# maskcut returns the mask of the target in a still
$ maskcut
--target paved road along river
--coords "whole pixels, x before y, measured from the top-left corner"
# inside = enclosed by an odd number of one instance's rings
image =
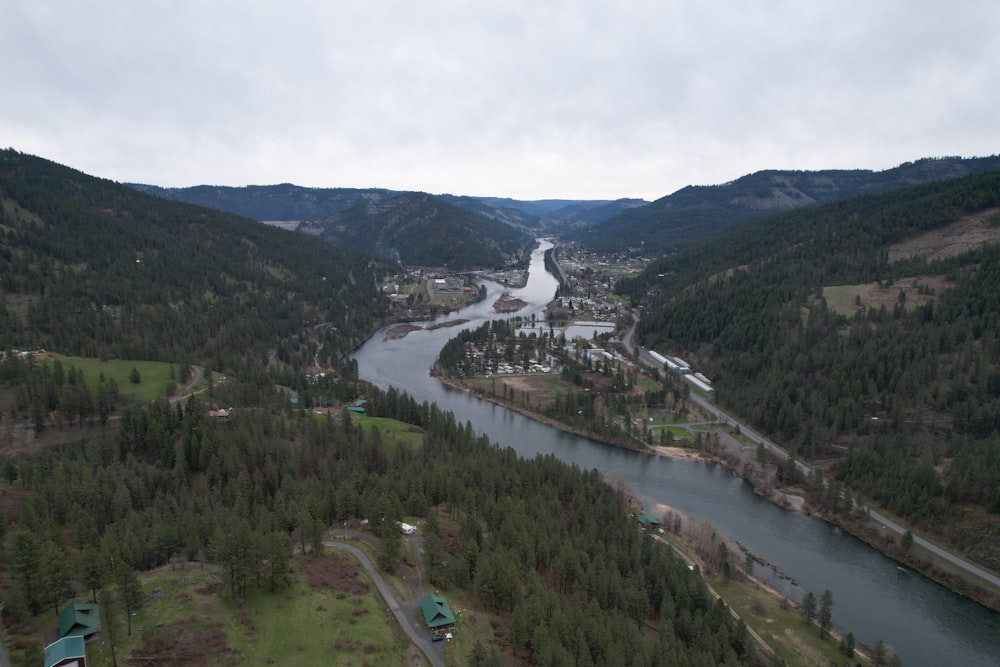
[[[881,639],[898,653],[905,665],[1000,665],[1000,615],[953,593],[912,571],[898,569],[896,563],[835,527],[803,515],[780,509],[755,495],[747,485],[719,466],[661,458],[616,448],[562,432],[438,383],[427,373],[441,347],[458,329],[417,330],[402,339],[386,341],[380,331],[355,353],[362,376],[382,387],[393,386],[454,412],[460,421],[470,421],[476,430],[527,458],[547,453],[585,469],[599,469],[610,481],[625,483],[648,507],[661,502],[715,526],[725,537],[736,540],[798,582],[798,587],[785,582],[786,592],[796,597],[808,589],[818,596],[828,588],[834,595],[834,624],[868,645]],[[556,280],[544,271],[542,257],[543,246],[533,255],[529,283],[514,294],[530,304],[521,314],[539,313],[555,292]],[[465,328],[475,328],[486,320],[498,317],[490,306],[505,288],[488,282],[488,300],[440,319],[468,318]]]

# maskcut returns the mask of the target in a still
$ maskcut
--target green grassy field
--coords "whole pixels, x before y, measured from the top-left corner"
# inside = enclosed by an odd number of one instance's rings
[[[735,579],[728,581],[719,578],[710,578],[709,582],[730,608],[753,630],[790,666],[800,665],[806,667],[822,664],[842,665],[849,659],[838,650],[838,641],[832,638],[820,639],[818,626],[805,623],[804,619],[797,609],[784,603],[777,597],[753,583]],[[870,664],[856,654],[849,664]]]
[[[387,455],[392,456],[396,449],[401,446],[406,447],[419,447],[423,441],[423,435],[422,430],[414,426],[394,419],[352,414],[351,418],[354,425],[369,432],[373,428],[377,430],[383,443],[387,448]]]
[[[693,438],[691,432],[684,428],[675,426],[652,426],[651,430],[655,432],[663,431],[668,433],[678,440],[689,440]]]
[[[177,365],[163,362],[117,360],[103,360],[92,358],[67,356],[56,353],[49,353],[53,361],[58,360],[67,371],[72,366],[83,373],[91,390],[97,389],[102,373],[106,381],[114,379],[122,396],[129,400],[148,401],[167,395],[168,390],[179,384]],[[130,377],[132,367],[139,371],[140,381],[137,385],[131,382]],[[41,363],[53,363],[44,359]]]
[[[307,559],[296,558],[293,562],[295,573],[290,588],[274,593],[256,591],[242,607],[225,598],[216,571],[191,566],[187,569],[162,568],[142,575],[147,606],[133,617],[133,634],[118,649],[118,664],[180,664],[183,651],[205,656],[206,665],[279,665],[302,664],[346,665],[407,665],[415,650],[360,565],[355,579],[338,575],[347,583],[344,587],[310,586],[301,568]],[[87,645],[89,665],[107,667],[112,665],[110,647],[103,638]],[[355,563],[349,556],[339,554],[323,556],[333,570],[346,563],[349,571]]]
[[[651,377],[644,374],[638,376],[637,385],[639,389],[645,392],[653,392],[657,391],[661,388],[659,383]]]

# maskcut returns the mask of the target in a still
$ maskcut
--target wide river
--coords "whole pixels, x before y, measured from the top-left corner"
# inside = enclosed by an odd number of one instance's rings
[[[383,388],[393,385],[422,401],[434,402],[502,446],[510,446],[525,458],[547,453],[584,469],[596,469],[609,479],[621,482],[649,508],[660,502],[712,525],[726,538],[737,541],[799,583],[785,589],[792,597],[811,590],[818,598],[825,589],[833,593],[835,626],[871,646],[880,639],[899,655],[905,665],[1000,665],[1000,615],[960,596],[914,572],[897,568],[897,564],[838,528],[795,512],[783,510],[754,494],[748,485],[719,466],[659,457],[613,447],[551,428],[508,410],[438,383],[428,372],[443,344],[458,332],[459,327],[415,331],[401,339],[386,341],[380,330],[355,353],[362,377]],[[543,252],[552,245],[544,240],[532,257],[528,285],[510,292],[530,304],[518,315],[538,314],[553,297],[558,283],[544,268]],[[462,328],[473,328],[498,317],[491,305],[506,288],[487,282],[488,299],[439,320],[469,319]]]

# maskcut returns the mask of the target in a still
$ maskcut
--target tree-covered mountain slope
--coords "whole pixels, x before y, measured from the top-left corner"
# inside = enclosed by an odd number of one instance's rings
[[[285,183],[273,185],[250,185],[242,187],[203,185],[181,188],[168,188],[143,184],[129,184],[132,188],[163,198],[195,204],[242,215],[259,221],[300,221],[319,220],[362,203],[377,203],[403,193],[397,191],[375,188],[366,189],[348,188],[311,188]]]
[[[533,241],[531,236],[509,226],[450,204],[435,196],[422,193],[408,193],[377,203],[361,204],[321,221],[302,225],[299,230],[315,235],[337,245],[356,249],[375,256],[409,265],[440,267],[456,270],[503,267],[519,261]]]
[[[309,238],[262,225],[249,219],[201,207],[168,201],[32,156],[5,149],[0,155],[0,336],[3,347],[52,348],[67,354],[198,363],[221,369],[247,358],[264,359],[277,345],[323,323],[323,353],[333,359],[363,338],[382,314],[383,303],[364,259]]]
[[[951,532],[948,537],[993,568],[1000,569],[1000,344],[1000,172],[991,172],[790,212],[657,262],[635,280],[621,281],[620,290],[645,307],[639,330],[644,346],[681,355],[715,380],[717,401],[745,417],[804,459],[839,459],[837,474],[901,516]],[[993,519],[966,525],[963,507],[993,514]]]
[[[647,201],[635,199],[601,200],[515,200],[506,198],[441,195],[442,199],[470,211],[537,233],[564,235],[570,230],[603,222],[626,210],[645,205]]]
[[[301,222],[322,220],[361,204],[375,205],[405,193],[401,191],[377,188],[317,188],[286,184],[252,185],[241,187],[206,185],[177,188],[169,188],[145,184],[129,184],[135,189],[163,198],[206,206],[269,222]],[[564,230],[604,221],[625,210],[646,204],[643,200],[628,199],[614,200],[521,200],[486,196],[482,197],[441,194],[439,198],[462,209],[530,233],[559,233]]]
[[[604,222],[569,234],[568,238],[598,250],[618,250],[641,246],[645,252],[664,252],[702,242],[757,219],[788,210],[935,181],[1000,169],[1000,155],[983,158],[952,158],[924,159],[884,171],[856,170],[793,171],[767,170],[747,175],[728,183],[710,186],[689,186],[644,206],[627,210]]]

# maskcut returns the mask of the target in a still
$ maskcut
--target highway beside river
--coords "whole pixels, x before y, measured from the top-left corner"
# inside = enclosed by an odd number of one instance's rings
[[[442,317],[440,321],[466,319],[462,327],[416,330],[397,340],[387,340],[380,330],[354,353],[362,377],[381,387],[391,386],[454,413],[459,423],[470,422],[476,431],[527,458],[548,454],[586,470],[597,469],[610,483],[621,483],[650,510],[659,503],[672,507],[681,513],[709,523],[725,538],[739,542],[756,556],[774,565],[787,577],[776,583],[785,594],[798,599],[808,591],[819,597],[825,589],[834,593],[834,626],[870,646],[881,640],[897,653],[905,666],[973,665],[996,666],[1000,655],[1000,615],[911,571],[897,569],[897,563],[834,526],[805,515],[780,508],[753,493],[749,485],[719,465],[671,459],[618,448],[564,432],[444,385],[428,374],[443,344],[463,328],[470,329],[501,316],[492,311],[492,304],[504,290],[530,304],[517,315],[540,315],[558,287],[555,278],[544,270],[542,252],[552,245],[545,243],[533,254],[528,285],[516,291],[488,282],[486,300]]]

